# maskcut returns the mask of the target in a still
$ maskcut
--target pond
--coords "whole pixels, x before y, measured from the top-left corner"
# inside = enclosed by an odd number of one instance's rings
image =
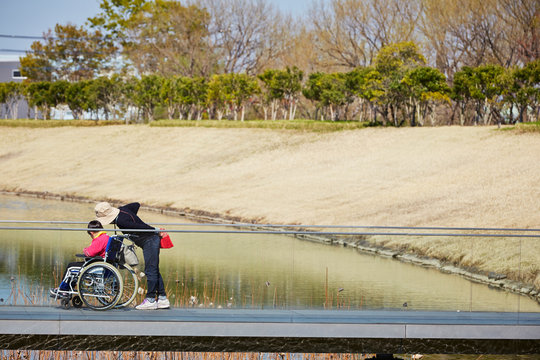
[[[390,309],[424,310],[538,312],[540,305],[528,297],[502,291],[469,281],[456,275],[445,274],[436,270],[362,253],[356,249],[315,243],[284,235],[264,234],[188,233],[170,233],[175,247],[161,250],[161,269],[169,296],[175,306],[299,309],[303,308]],[[22,289],[16,302],[21,305],[31,297],[46,298],[46,292],[57,283],[66,263],[75,260],[74,254],[79,253],[90,243],[90,237],[83,231],[35,230],[5,230],[0,230],[0,305],[13,302],[14,288]],[[80,222],[84,224],[54,224],[44,225],[3,223],[3,227],[14,226],[64,227],[81,228],[93,217],[93,204],[51,200],[0,194],[0,220],[36,220]],[[164,224],[168,230],[230,230],[230,228],[177,225],[193,222],[179,217],[166,216],[159,213],[140,211],[141,218],[150,224]],[[50,304],[50,300],[38,300],[38,304]],[[138,249],[139,257],[142,261],[142,251]]]

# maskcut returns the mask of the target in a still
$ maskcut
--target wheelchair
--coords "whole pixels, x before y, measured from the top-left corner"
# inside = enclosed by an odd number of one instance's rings
[[[123,240],[132,241],[129,235],[114,235],[109,238],[104,257],[86,257],[80,254],[75,255],[86,259],[81,267],[71,267],[67,269],[63,282],[68,285],[69,290],[63,290],[61,295],[57,292],[55,300],[60,300],[63,307],[67,309],[72,306],[79,308],[84,305],[94,310],[107,310],[113,308],[122,308],[130,305],[136,297],[139,284],[135,270],[123,260],[123,250],[126,245]]]

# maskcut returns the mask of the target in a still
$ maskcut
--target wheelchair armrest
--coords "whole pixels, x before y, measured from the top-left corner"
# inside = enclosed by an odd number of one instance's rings
[[[84,258],[86,263],[87,262],[93,260],[103,260],[103,258],[99,256],[94,256],[92,257],[86,256],[83,254],[76,254],[75,256],[77,257]]]

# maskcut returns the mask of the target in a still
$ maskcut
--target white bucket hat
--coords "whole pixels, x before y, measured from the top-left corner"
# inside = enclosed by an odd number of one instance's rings
[[[111,223],[118,215],[120,211],[120,210],[112,206],[107,202],[101,202],[97,204],[96,204],[95,208],[96,218],[102,225],[106,225]]]

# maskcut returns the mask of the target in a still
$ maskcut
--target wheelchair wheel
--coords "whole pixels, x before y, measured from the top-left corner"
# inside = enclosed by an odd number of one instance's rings
[[[89,265],[80,270],[78,285],[79,296],[84,304],[90,308],[96,310],[106,310],[115,306],[121,297],[123,286],[122,277],[116,268],[111,264],[104,262],[97,262]]]
[[[120,300],[118,302],[115,307],[118,308],[125,307],[131,304],[136,297],[139,285],[139,281],[135,271],[132,267],[126,264],[122,264],[124,265],[119,265],[118,269],[122,277],[123,289]]]
[[[70,300],[69,298],[65,298],[61,300],[61,304],[63,308],[68,309],[70,308]]]
[[[83,304],[82,300],[79,296],[75,295],[72,299],[72,305],[76,308],[81,308]]]

